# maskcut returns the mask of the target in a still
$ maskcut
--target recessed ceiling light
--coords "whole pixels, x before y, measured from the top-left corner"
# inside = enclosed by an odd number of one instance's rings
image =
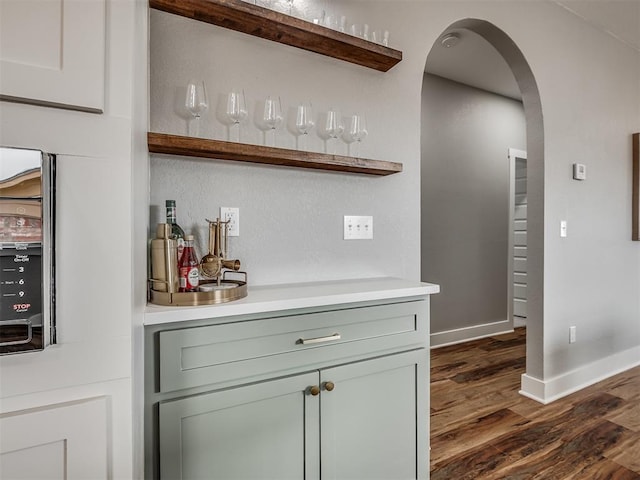
[[[460,39],[460,35],[456,33],[449,33],[444,35],[441,39],[441,45],[446,48],[450,48],[453,47],[458,44],[458,43]]]

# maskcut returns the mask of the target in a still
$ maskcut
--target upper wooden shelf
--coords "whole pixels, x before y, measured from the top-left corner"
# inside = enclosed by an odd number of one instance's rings
[[[179,15],[299,48],[385,72],[402,60],[402,52],[278,12],[239,0],[149,0],[149,6],[155,9]]]
[[[154,153],[207,158],[296,167],[365,174],[383,176],[401,172],[403,167],[400,163],[366,159],[271,147],[181,136],[168,134],[148,132],[148,149],[150,153]]]

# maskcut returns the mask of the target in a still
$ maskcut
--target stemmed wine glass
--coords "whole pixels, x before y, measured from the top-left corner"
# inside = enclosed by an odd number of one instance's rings
[[[332,151],[331,153],[335,154],[336,147],[335,144],[338,138],[342,133],[344,129],[340,112],[336,110],[331,109],[327,114],[325,125],[325,132],[330,139],[334,139]],[[325,148],[326,153],[328,153],[328,139]]]
[[[244,91],[233,90],[232,92],[228,94],[227,100],[226,115],[229,121],[227,136],[229,141],[231,141],[231,127],[237,126],[237,135],[235,136],[233,141],[240,142],[240,125],[243,120],[247,118],[248,114],[246,106]]]
[[[267,135],[269,131],[273,132],[272,139],[269,143],[270,146],[275,146],[276,140],[276,128],[279,127],[283,120],[281,104],[280,98],[267,97],[264,104],[263,116],[261,120],[261,124],[259,126],[263,131],[263,144],[267,146]]]
[[[188,134],[191,136],[196,137],[200,135],[200,119],[201,115],[208,107],[208,103],[205,85],[204,82],[192,80],[188,85],[186,91],[185,108],[192,114],[194,122],[189,122]]]
[[[346,136],[353,142],[355,142],[355,146],[353,154],[355,156],[359,156],[359,146],[361,142],[365,139],[368,134],[368,131],[366,125],[366,121],[364,115],[359,114],[355,114],[350,117],[349,128]],[[349,155],[351,155],[351,146],[349,143]]]
[[[307,136],[309,132],[315,125],[313,118],[312,104],[302,104],[298,105],[295,125],[297,131],[300,135],[296,136],[296,149],[307,149]],[[300,136],[302,136],[302,148],[300,144]]]

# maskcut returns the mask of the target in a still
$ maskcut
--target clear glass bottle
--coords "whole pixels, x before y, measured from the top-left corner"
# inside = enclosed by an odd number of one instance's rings
[[[198,291],[199,279],[199,264],[197,256],[195,252],[193,235],[186,235],[183,251],[179,263],[179,281],[180,285],[179,290],[181,292],[194,292]]]
[[[171,229],[171,233],[170,238],[176,240],[178,253],[177,260],[178,262],[182,258],[183,248],[184,248],[185,234],[183,229],[177,224],[176,215],[176,200],[166,200],[166,223],[170,225]]]

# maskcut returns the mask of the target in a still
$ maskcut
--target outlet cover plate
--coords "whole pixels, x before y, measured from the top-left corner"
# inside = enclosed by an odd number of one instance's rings
[[[230,221],[229,225],[228,236],[233,237],[239,236],[239,208],[233,207],[220,207],[220,217],[221,221]]]

